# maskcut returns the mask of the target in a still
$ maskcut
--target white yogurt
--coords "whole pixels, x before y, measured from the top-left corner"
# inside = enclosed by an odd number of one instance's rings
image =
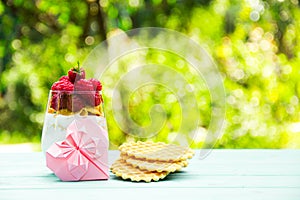
[[[92,115],[87,116],[73,115],[68,116],[56,114],[46,113],[44,123],[42,134],[42,142],[41,140],[42,150],[44,154],[52,144],[56,142],[64,140],[66,137],[66,131],[71,122],[77,118],[89,118],[93,120],[100,126],[106,130],[107,130],[106,120],[104,117],[98,116],[90,116]]]

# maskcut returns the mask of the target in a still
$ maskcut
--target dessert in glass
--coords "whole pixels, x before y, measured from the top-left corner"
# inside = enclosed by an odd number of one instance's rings
[[[103,109],[102,86],[99,80],[93,78],[89,79],[85,79],[85,73],[84,69],[77,67],[70,69],[67,76],[63,76],[56,82],[52,86],[49,95],[42,135],[42,150],[46,157],[47,166],[63,181],[93,180],[108,179],[108,134]]]

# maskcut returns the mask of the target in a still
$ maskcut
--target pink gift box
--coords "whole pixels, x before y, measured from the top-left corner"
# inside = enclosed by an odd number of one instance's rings
[[[63,181],[95,180],[106,180],[109,178],[108,155],[108,136],[107,131],[97,124],[94,120],[87,118],[82,118],[80,119],[76,119],[68,126],[65,140],[56,142],[50,146],[46,153],[46,159],[47,167],[51,169],[55,174],[59,178]]]

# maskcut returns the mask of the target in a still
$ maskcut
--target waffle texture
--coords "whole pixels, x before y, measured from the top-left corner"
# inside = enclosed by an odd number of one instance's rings
[[[180,170],[188,165],[187,159],[193,158],[194,151],[189,148],[161,142],[156,143],[151,141],[143,142],[139,141],[137,142],[131,142],[122,144],[119,148],[121,152],[120,157],[112,164],[111,169],[112,173],[119,177],[126,180],[127,179],[138,182],[141,181],[149,182],[153,181],[157,181],[164,178],[169,174]]]

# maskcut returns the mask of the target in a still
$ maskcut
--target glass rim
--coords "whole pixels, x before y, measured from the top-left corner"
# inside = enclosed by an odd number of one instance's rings
[[[48,92],[53,93],[53,92],[60,93],[72,93],[70,94],[75,93],[75,94],[78,93],[86,93],[97,92],[102,93],[102,91],[90,90],[91,91],[78,90],[74,90],[70,91],[66,90],[51,90]]]

